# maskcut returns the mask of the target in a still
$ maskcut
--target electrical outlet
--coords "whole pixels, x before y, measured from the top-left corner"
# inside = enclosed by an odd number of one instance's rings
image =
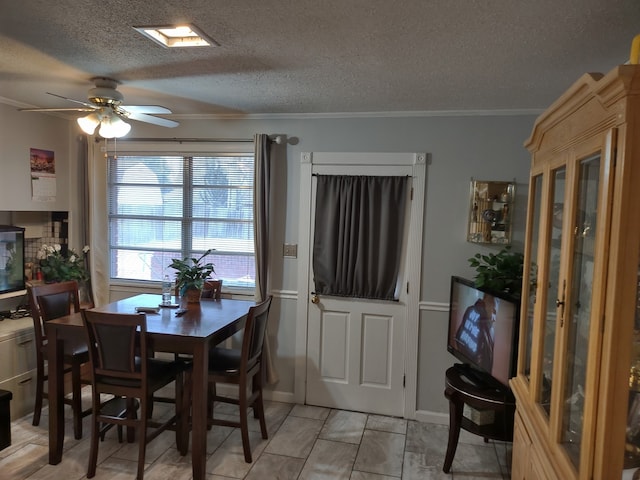
[[[283,244],[283,256],[286,257],[297,258],[297,244]]]

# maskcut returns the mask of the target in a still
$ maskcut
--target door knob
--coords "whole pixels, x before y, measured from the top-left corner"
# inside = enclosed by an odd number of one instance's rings
[[[311,301],[313,304],[318,304],[320,300],[317,294],[314,293],[316,292],[312,292],[312,296]]]

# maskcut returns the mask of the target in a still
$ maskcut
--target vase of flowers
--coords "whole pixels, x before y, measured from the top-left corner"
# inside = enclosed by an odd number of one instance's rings
[[[43,245],[37,254],[37,258],[45,281],[50,282],[57,282],[71,280],[75,280],[80,282],[89,280],[89,274],[85,265],[84,257],[89,250],[89,246],[85,246],[82,251],[84,255],[80,255],[70,248],[64,253],[60,244]]]
[[[213,263],[209,262],[204,262],[205,257],[211,254],[214,249],[207,249],[199,258],[191,257],[186,257],[183,259],[173,259],[169,267],[176,270],[176,285],[179,291],[181,297],[186,297],[188,303],[199,303],[200,295],[205,281],[211,274],[215,273],[215,267]]]
[[[44,244],[37,253],[37,257],[45,282],[52,283],[73,280],[77,281],[80,299],[80,303],[86,305],[93,305],[90,283],[90,276],[85,263],[85,257],[90,249],[88,245],[82,248],[82,254],[77,253],[71,249],[64,251],[60,244],[48,245]]]

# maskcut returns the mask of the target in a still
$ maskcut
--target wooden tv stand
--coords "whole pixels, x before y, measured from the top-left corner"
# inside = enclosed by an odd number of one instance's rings
[[[456,450],[461,428],[474,434],[484,437],[485,441],[489,439],[504,441],[513,441],[513,436],[515,405],[515,398],[509,388],[498,384],[496,380],[491,381],[489,376],[462,364],[457,364],[446,371],[446,380],[445,397],[449,400],[450,412],[450,424],[448,445],[443,468],[444,473],[448,473],[451,467]],[[465,404],[472,408],[471,412],[477,414],[474,420],[463,415]]]

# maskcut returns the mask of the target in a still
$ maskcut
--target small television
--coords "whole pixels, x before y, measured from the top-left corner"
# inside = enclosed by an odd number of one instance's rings
[[[452,276],[451,281],[447,350],[459,360],[469,367],[470,376],[493,383],[494,380],[507,387],[509,379],[516,374],[519,322],[519,300],[503,292],[496,292],[475,286],[474,282],[457,276]]]
[[[0,225],[0,298],[6,297],[6,294],[21,291],[25,289],[24,262],[25,258],[25,228],[14,226]]]

